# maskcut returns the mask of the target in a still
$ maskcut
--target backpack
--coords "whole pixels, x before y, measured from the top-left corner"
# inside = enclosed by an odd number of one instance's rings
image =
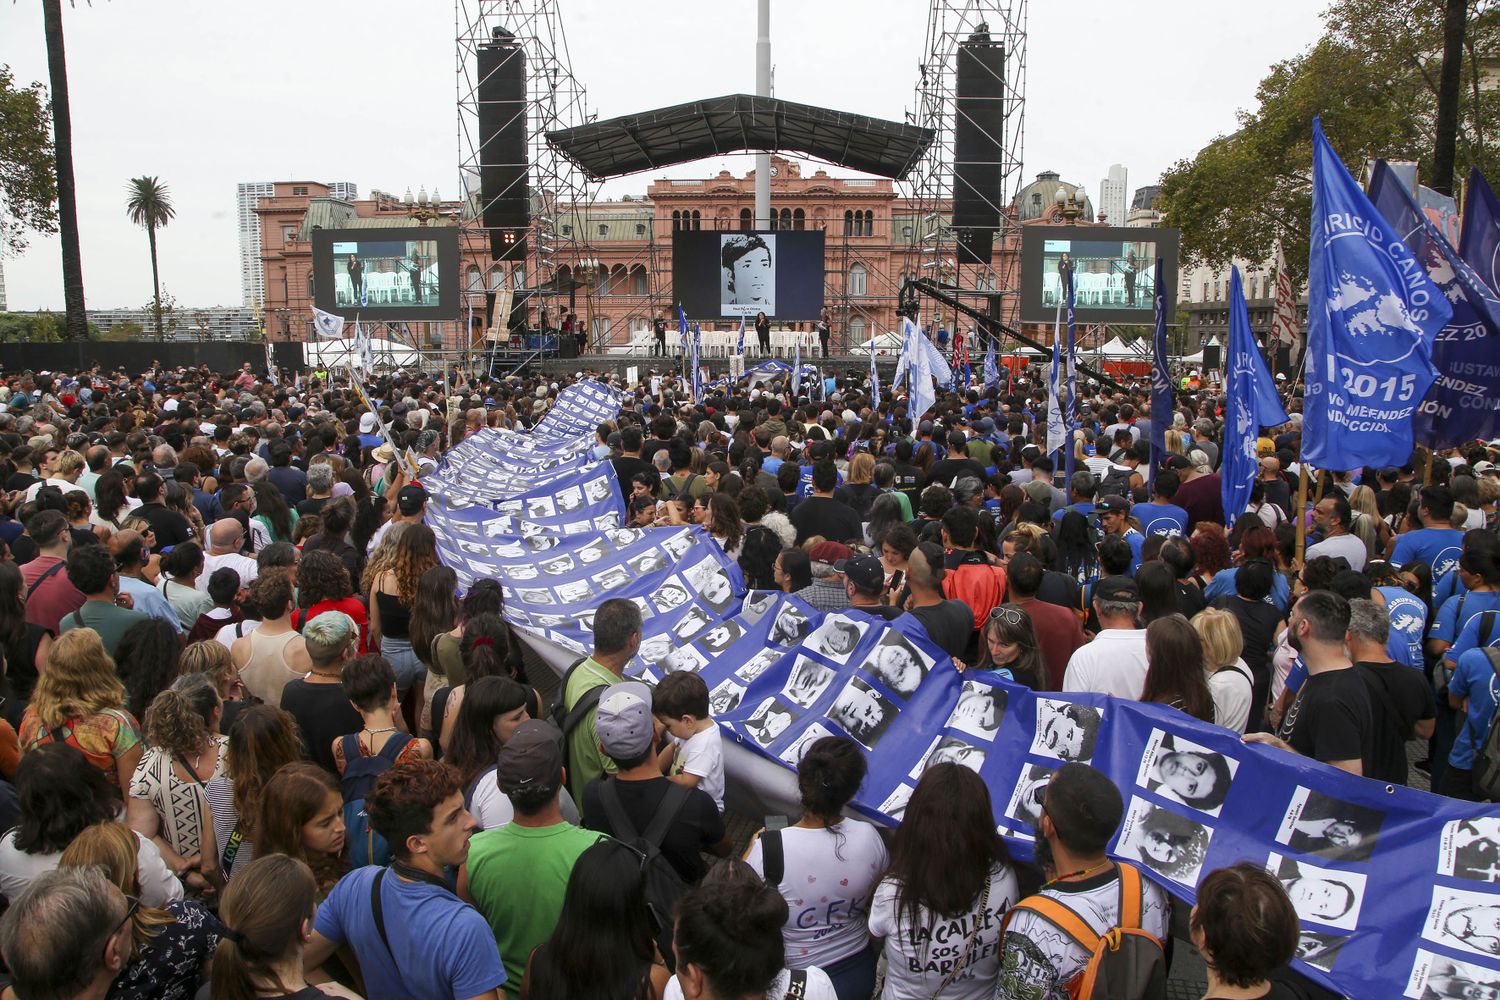
[[[668,477],[662,480],[661,487],[665,495],[665,499],[669,501],[691,499],[691,488],[699,477],[697,474],[690,473],[680,487],[676,486],[673,481],[674,477]]]
[[[594,710],[608,685],[600,684],[589,689],[582,694],[571,710],[566,707],[566,693],[573,674],[585,661],[587,657],[580,657],[568,669],[563,676],[557,699],[548,713],[548,719],[562,733],[562,748],[565,768],[572,769],[572,763],[569,758],[570,735],[590,712]]]
[[[1471,721],[1469,725],[1471,741],[1474,749],[1474,760],[1472,766],[1472,787],[1481,799],[1493,801],[1500,800],[1500,725],[1496,725],[1500,717],[1500,711],[1497,711],[1482,742],[1477,739]],[[1486,646],[1484,650],[1496,679],[1500,679],[1500,649]]]
[[[1166,962],[1162,944],[1156,937],[1140,928],[1142,894],[1140,872],[1130,864],[1118,863],[1120,895],[1119,924],[1099,936],[1087,922],[1060,900],[1037,894],[1021,901],[1006,916],[1002,929],[1002,941],[1011,917],[1023,907],[1046,918],[1091,954],[1086,968],[1065,985],[1071,1000],[1160,1000],[1166,996]]]
[[[689,886],[660,850],[669,829],[688,801],[692,789],[671,781],[645,834],[638,833],[624,810],[615,779],[607,778],[598,784],[599,798],[614,837],[640,855],[648,909],[656,927],[656,942],[668,966],[675,972],[675,959],[672,947],[673,915],[676,903]]]
[[[1096,490],[1096,497],[1115,495],[1127,499],[1131,499],[1131,492],[1130,481],[1134,474],[1134,470],[1112,465]]]
[[[391,856],[388,843],[370,824],[365,801],[377,778],[392,766],[411,741],[398,733],[391,736],[376,754],[368,756],[361,754],[357,733],[343,736],[345,768],[340,780],[350,864],[354,867],[390,864]]]

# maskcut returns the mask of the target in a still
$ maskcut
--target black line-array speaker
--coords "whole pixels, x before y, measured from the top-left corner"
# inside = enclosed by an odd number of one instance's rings
[[[497,260],[524,260],[526,255],[526,235],[529,225],[528,154],[527,150],[528,128],[525,53],[513,37],[497,29],[494,41],[477,49],[477,70],[479,75],[477,113],[480,144],[479,157],[482,225],[490,232],[492,257]]]
[[[1004,93],[1005,54],[1003,46],[990,40],[987,32],[970,37],[958,46],[954,139],[953,224],[957,237],[959,263],[990,263],[994,233],[1000,227],[1003,195],[1005,106]]]
[[[1216,370],[1222,366],[1221,346],[1217,344],[1209,344],[1202,347],[1203,359],[1203,371]]]

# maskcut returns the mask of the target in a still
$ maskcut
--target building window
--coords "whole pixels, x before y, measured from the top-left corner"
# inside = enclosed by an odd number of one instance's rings
[[[855,214],[851,211],[844,212],[844,235],[849,236],[856,235],[855,228]]]
[[[314,280],[314,275],[310,272],[307,279],[308,295],[310,300],[316,298]]]
[[[741,231],[746,232],[752,231],[753,227],[753,215],[751,209],[747,208],[741,208],[739,216],[739,226]]]
[[[787,208],[782,208],[777,215],[776,225],[772,227],[785,231],[789,231],[792,227],[792,215],[791,210]]]
[[[1222,285],[1220,279],[1215,279],[1213,287],[1213,300],[1217,302],[1220,298]]]
[[[873,236],[873,211],[867,211],[863,213],[863,236]]]
[[[632,270],[632,293],[638,296],[648,295],[647,273],[644,267],[638,266]]]
[[[636,236],[644,236],[646,233],[646,226],[641,223],[637,223],[635,227]]]
[[[471,265],[466,269],[466,290],[470,293],[479,293],[483,291],[483,283],[482,274],[479,268]]]
[[[849,294],[853,296],[863,296],[867,294],[867,272],[863,265],[857,263],[851,266],[848,276]]]
[[[701,230],[701,216],[700,211],[694,209],[691,213],[691,229],[695,231]]]
[[[682,230],[682,222],[681,218],[682,214],[679,210],[674,210],[671,215],[672,221],[672,227],[673,233]]]
[[[284,243],[290,243],[296,240],[298,236],[298,227],[295,225],[282,225],[282,237]]]
[[[598,235],[603,237],[608,235],[608,228],[606,224],[599,224],[598,229]]]
[[[803,209],[797,208],[793,213],[793,229],[799,231],[805,230],[806,226],[806,216]]]
[[[861,316],[854,316],[849,320],[848,327],[848,332],[851,343],[859,346],[864,339],[867,330],[865,318]]]
[[[564,224],[561,228],[562,235],[568,236],[572,235],[573,227],[569,224]]]
[[[307,196],[309,193],[309,188],[306,186],[293,186],[292,191],[293,196]]]

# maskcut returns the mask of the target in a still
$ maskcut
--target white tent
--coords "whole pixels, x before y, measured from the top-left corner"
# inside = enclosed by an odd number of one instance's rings
[[[903,345],[901,334],[895,332],[879,333],[857,345],[853,350],[867,352],[871,349],[872,341],[875,351],[900,351]]]
[[[342,366],[357,358],[353,337],[307,342],[303,344],[304,362],[309,365]],[[371,338],[371,351],[376,367],[404,367],[417,365],[420,361],[420,354],[408,346],[383,338]]]

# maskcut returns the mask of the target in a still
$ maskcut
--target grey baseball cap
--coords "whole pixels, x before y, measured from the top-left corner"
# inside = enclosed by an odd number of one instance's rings
[[[654,734],[651,691],[645,684],[635,681],[627,681],[609,687],[603,692],[597,705],[595,725],[601,746],[610,757],[617,760],[629,760],[640,757],[650,749]]]

